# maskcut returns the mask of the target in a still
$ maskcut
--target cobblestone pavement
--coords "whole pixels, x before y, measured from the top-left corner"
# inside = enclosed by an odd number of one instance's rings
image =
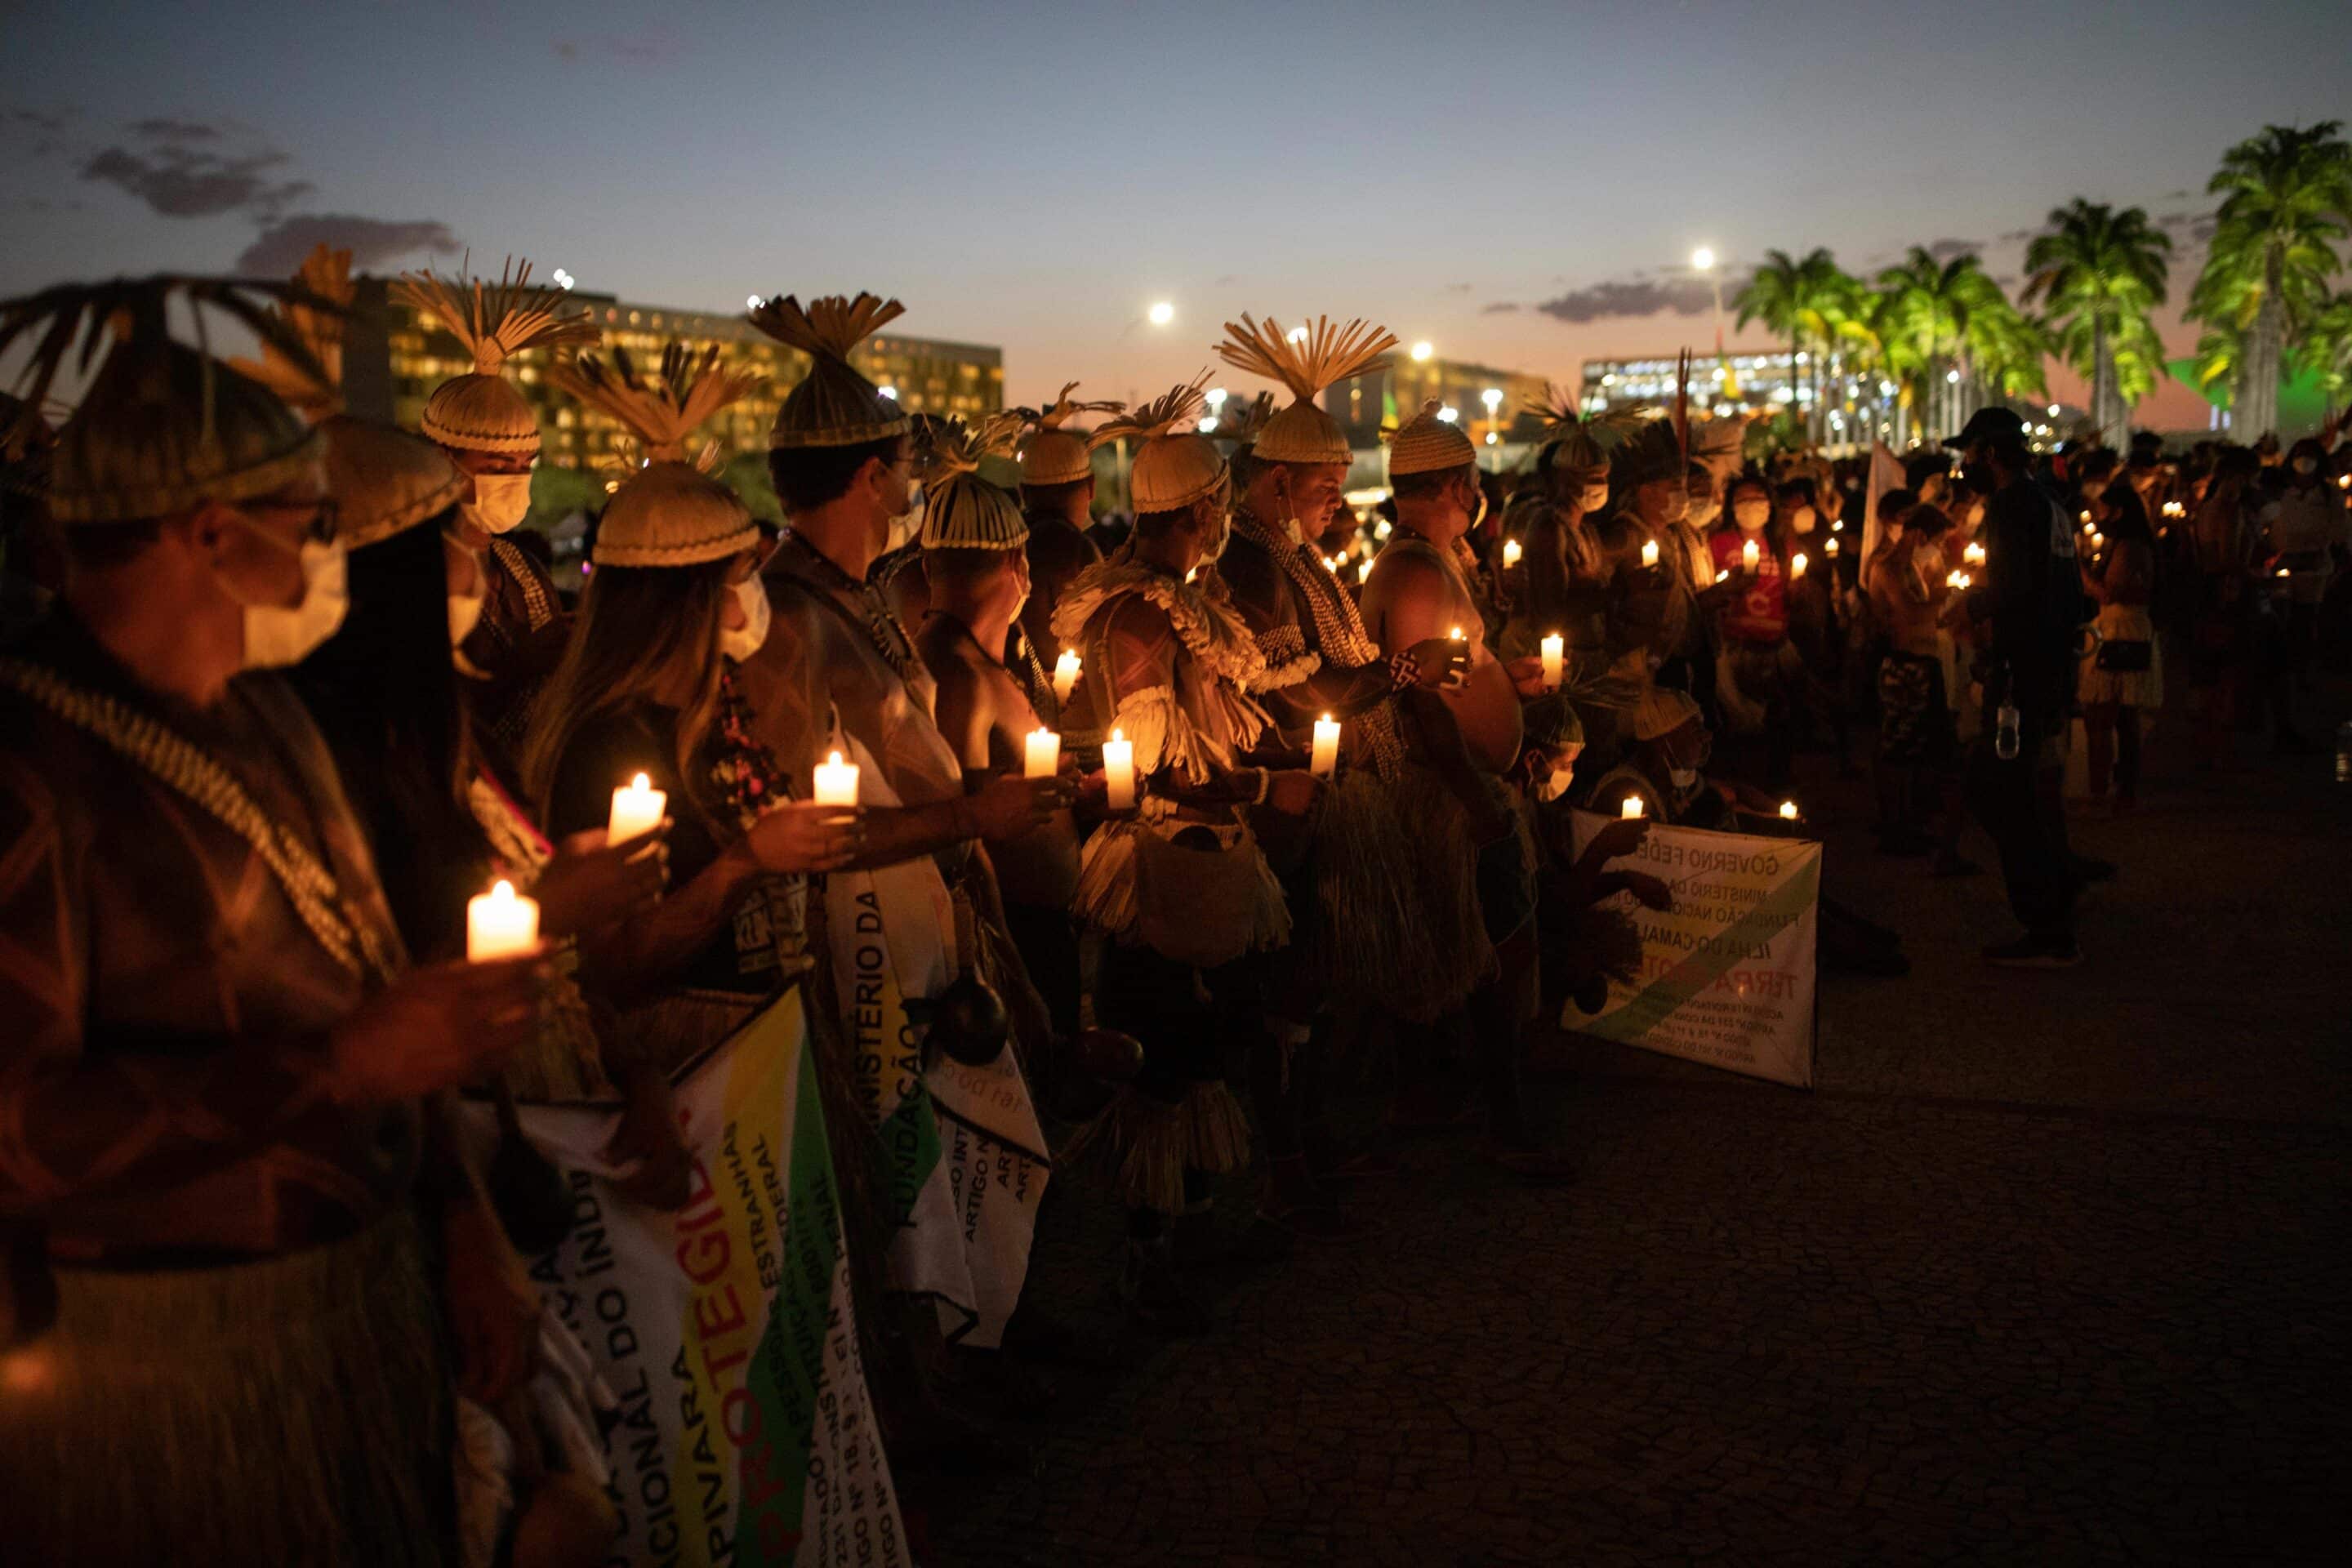
[[[1212,1335],[1172,1344],[1124,1340],[1114,1365],[1063,1374],[1056,1416],[1032,1427],[1033,1473],[977,1482],[908,1478],[935,1563],[2233,1562],[2345,1561],[2352,1445],[2347,1340],[2352,1179],[2352,791],[2268,762],[2214,778],[2168,777],[2134,818],[2083,826],[2077,846],[2121,862],[2123,879],[2084,910],[2083,970],[2013,976],[1981,968],[1976,945],[2011,934],[1993,876],[1954,884],[1869,855],[1857,789],[1818,783],[1832,889],[1905,931],[1919,970],[1906,982],[1824,981],[1818,1090],[1797,1092],[1591,1041],[1543,1041],[1537,1084],[1588,1170],[1572,1188],[1534,1191],[1499,1178],[1466,1140],[1405,1144],[1406,1173],[1356,1188],[1360,1236],[1205,1273],[1219,1319]],[[1033,1289],[1047,1308],[1103,1336],[1117,1223],[1102,1198],[1066,1182],[1045,1225]],[[1229,1234],[1249,1211],[1241,1184],[1226,1205]]]

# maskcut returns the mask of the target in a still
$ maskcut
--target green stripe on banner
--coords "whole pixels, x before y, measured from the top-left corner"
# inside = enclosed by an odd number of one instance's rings
[[[824,1404],[828,1335],[845,1327],[834,1320],[833,1291],[841,1243],[841,1224],[834,1171],[816,1079],[814,1041],[803,1039],[789,1152],[783,1239],[787,1257],[745,1386],[760,1406],[761,1439],[744,1445],[740,1476],[740,1523],[736,1537],[738,1561],[787,1562],[799,1546],[816,1421]]]
[[[1583,1026],[1583,1032],[1620,1043],[1634,1043],[1706,986],[1713,984],[1751,952],[1793,922],[1814,901],[1819,874],[1819,855],[1814,855],[1779,889],[1756,905],[1731,926],[1694,951],[1686,958],[1617,1009]]]
[[[942,1162],[942,1147],[934,1106],[927,1086],[919,1077],[902,1101],[876,1129],[881,1143],[882,1175],[894,1204],[896,1223],[908,1223],[921,1190]]]

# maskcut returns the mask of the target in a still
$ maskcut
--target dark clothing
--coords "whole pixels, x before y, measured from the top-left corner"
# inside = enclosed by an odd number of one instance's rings
[[[1998,754],[1990,725],[1971,755],[1967,784],[1969,806],[1996,845],[2012,911],[2032,936],[2071,940],[2076,883],[2062,807],[2055,790],[2045,789],[2041,779],[2054,721],[2021,712],[2017,756],[2004,761]]]
[[[1995,492],[1988,500],[1981,536],[1987,549],[1987,585],[1980,591],[1990,607],[1990,660],[1997,672],[2005,666],[2009,679],[2005,693],[1989,682],[1985,700],[1990,709],[2007,696],[2042,734],[2070,703],[2075,683],[2074,641],[2077,628],[2085,619],[2073,528],[2050,495],[2030,479],[2021,478]]]
[[[1880,714],[1881,757],[1886,763],[1902,765],[1939,765],[1949,762],[1955,743],[1955,724],[1947,701],[1942,662],[1932,656],[1889,652],[1881,663],[1877,689]]]

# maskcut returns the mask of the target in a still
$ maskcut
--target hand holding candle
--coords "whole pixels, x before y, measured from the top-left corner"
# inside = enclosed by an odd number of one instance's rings
[[[1058,733],[1041,727],[1027,733],[1024,739],[1024,777],[1030,779],[1050,779],[1056,776],[1059,764],[1060,738]]]
[[[1784,821],[1793,823],[1799,821],[1800,814],[1798,805],[1792,800],[1784,800],[1779,809],[1779,816]]]
[[[1790,562],[1790,574],[1793,579],[1801,579],[1805,575],[1808,565],[1808,558],[1804,552],[1799,552],[1792,554]]]
[[[827,761],[814,768],[814,797],[816,804],[833,805],[854,805],[858,803],[859,770],[857,764],[844,763],[842,752],[835,751],[829,753]]]
[[[1660,547],[1655,539],[1644,541],[1641,550],[1641,563],[1645,568],[1655,568],[1660,563]]]
[[[1622,802],[1621,817],[1625,820],[1633,820],[1642,818],[1645,813],[1643,800],[1637,795],[1626,795]]]
[[[1758,571],[1760,563],[1760,547],[1759,542],[1753,539],[1748,539],[1743,542],[1741,550],[1742,570],[1752,574]]]
[[[1544,688],[1549,690],[1558,689],[1564,681],[1564,635],[1551,634],[1541,637],[1539,648],[1542,664],[1542,679]]]
[[[1112,812],[1133,809],[1136,802],[1136,784],[1133,743],[1126,739],[1122,730],[1115,728],[1102,747],[1106,785],[1106,804]]]
[[[1341,725],[1327,713],[1318,718],[1313,725],[1310,771],[1316,777],[1329,778],[1335,772]]]
[[[1519,563],[1522,554],[1522,547],[1517,539],[1506,539],[1503,542],[1501,552],[1502,563],[1506,570],[1515,569]]]
[[[537,946],[539,938],[540,907],[536,900],[516,893],[511,883],[501,879],[488,892],[470,899],[467,910],[467,957],[470,962],[483,962],[526,953]]]
[[[1057,702],[1065,704],[1068,702],[1081,674],[1082,661],[1076,650],[1065,648],[1062,652],[1055,667],[1052,681]]]
[[[658,828],[666,815],[667,793],[650,787],[649,775],[640,772],[625,785],[614,789],[608,823],[607,844],[620,845]]]

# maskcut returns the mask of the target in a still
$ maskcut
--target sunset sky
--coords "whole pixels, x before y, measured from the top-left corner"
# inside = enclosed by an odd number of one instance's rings
[[[2309,0],[2119,5],[1986,0],[1939,7],[1795,0],[1768,4],[1013,5],[611,5],[0,3],[0,289],[157,269],[285,271],[316,238],[352,246],[363,269],[520,255],[636,301],[727,309],[752,293],[877,290],[906,300],[905,331],[1002,344],[1011,398],[1029,402],[1076,377],[1100,396],[1154,392],[1207,363],[1221,322],[1235,313],[1366,315],[1452,355],[1572,379],[1580,358],[1708,343],[1706,291],[1678,272],[1695,245],[1712,245],[1733,279],[1767,247],[1830,247],[1850,270],[1874,271],[1913,243],[1979,247],[2005,279],[2049,209],[2075,195],[2146,207],[2176,236],[2175,299],[2195,276],[2206,182],[2224,148],[2262,125],[2352,116],[2343,26]],[[2201,405],[2179,387],[2138,416],[2157,425],[2202,424]],[[1165,330],[1142,318],[1162,298],[1177,308]]]

